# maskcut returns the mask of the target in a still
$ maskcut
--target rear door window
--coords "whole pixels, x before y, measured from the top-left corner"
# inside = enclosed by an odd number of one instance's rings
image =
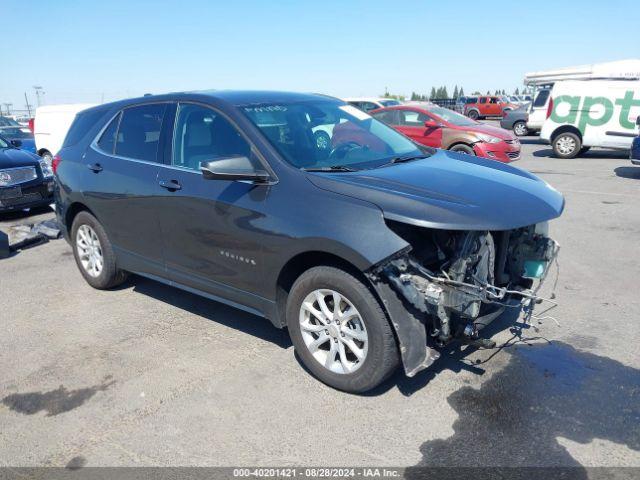
[[[121,118],[116,139],[115,154],[127,158],[152,162],[157,162],[158,147],[163,119],[167,104],[147,104],[124,109]]]
[[[114,153],[115,143],[118,128],[120,120],[122,113],[121,115],[121,111],[109,124],[102,134],[100,138],[97,143],[97,145],[100,149],[106,153],[112,154]]]
[[[550,89],[542,89],[538,94],[535,99],[533,103],[533,107],[544,107],[546,104],[549,97],[550,91]]]

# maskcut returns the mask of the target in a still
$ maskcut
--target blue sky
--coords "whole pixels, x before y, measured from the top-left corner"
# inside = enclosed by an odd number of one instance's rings
[[[272,89],[321,92],[339,96],[378,95],[387,87],[392,93],[429,92],[432,86],[461,84],[466,91],[521,87],[524,72],[572,65],[640,57],[640,0],[491,1],[375,0],[290,0],[160,1],[0,0],[2,14],[2,74],[0,80],[0,103],[11,102],[15,108],[24,108],[24,90],[35,103],[32,85],[43,85],[45,103],[108,101],[142,94],[195,89]]]

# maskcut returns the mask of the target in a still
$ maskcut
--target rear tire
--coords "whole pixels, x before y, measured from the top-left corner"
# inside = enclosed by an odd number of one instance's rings
[[[311,268],[300,276],[293,285],[287,299],[286,316],[289,333],[299,358],[309,371],[322,382],[334,388],[353,393],[360,393],[373,389],[391,375],[399,364],[399,354],[393,330],[380,304],[365,285],[352,275],[338,268],[324,266]]]
[[[96,289],[109,289],[121,284],[128,278],[128,273],[117,268],[115,255],[111,244],[102,226],[94,216],[84,210],[76,216],[73,222],[71,230],[71,243],[77,265],[86,282]]]
[[[449,150],[453,152],[457,152],[464,153],[470,155],[476,155],[472,147],[468,145],[464,144],[458,144],[453,146],[449,149]]]
[[[525,122],[523,121],[518,121],[514,123],[513,127],[513,131],[515,135],[519,137],[526,136],[529,134],[529,130]]]
[[[572,159],[579,155],[582,148],[582,144],[580,136],[572,132],[562,132],[553,139],[552,146],[554,154],[556,157],[564,159]]]

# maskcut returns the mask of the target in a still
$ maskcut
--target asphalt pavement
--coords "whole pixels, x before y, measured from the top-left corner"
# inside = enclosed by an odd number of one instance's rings
[[[286,332],[274,329],[268,321],[137,276],[113,291],[95,291],[81,278],[65,240],[52,241],[0,261],[0,466],[271,466],[298,465],[331,466],[640,466],[640,297],[638,293],[640,266],[640,167],[633,167],[624,153],[593,150],[580,159],[558,161],[536,137],[523,138],[523,158],[515,165],[539,175],[566,196],[565,214],[551,224],[551,234],[561,243],[559,278],[556,291],[557,306],[526,326],[509,311],[487,329],[499,346],[493,350],[452,347],[435,366],[409,380],[400,372],[375,391],[361,397],[336,391],[313,379],[299,364]],[[0,229],[54,216],[46,210],[0,217]],[[551,296],[553,275],[541,293]]]

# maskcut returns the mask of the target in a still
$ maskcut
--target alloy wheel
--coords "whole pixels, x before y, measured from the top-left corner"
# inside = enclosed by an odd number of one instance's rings
[[[318,289],[307,295],[300,306],[299,321],[302,337],[306,346],[316,361],[332,372],[340,374],[346,374],[353,373],[361,367],[367,357],[369,341],[366,326],[359,312],[348,298],[336,291],[327,289]]]
[[[528,130],[525,124],[521,122],[519,122],[514,125],[514,133],[518,136],[525,136],[528,132]]]
[[[556,141],[557,150],[563,155],[570,155],[576,150],[577,146],[576,142],[574,138],[570,136],[560,136]]]
[[[104,266],[104,261],[102,249],[99,238],[94,230],[89,226],[85,224],[80,226],[77,231],[76,238],[76,246],[81,265],[88,274],[93,277],[98,277],[102,271]]]

